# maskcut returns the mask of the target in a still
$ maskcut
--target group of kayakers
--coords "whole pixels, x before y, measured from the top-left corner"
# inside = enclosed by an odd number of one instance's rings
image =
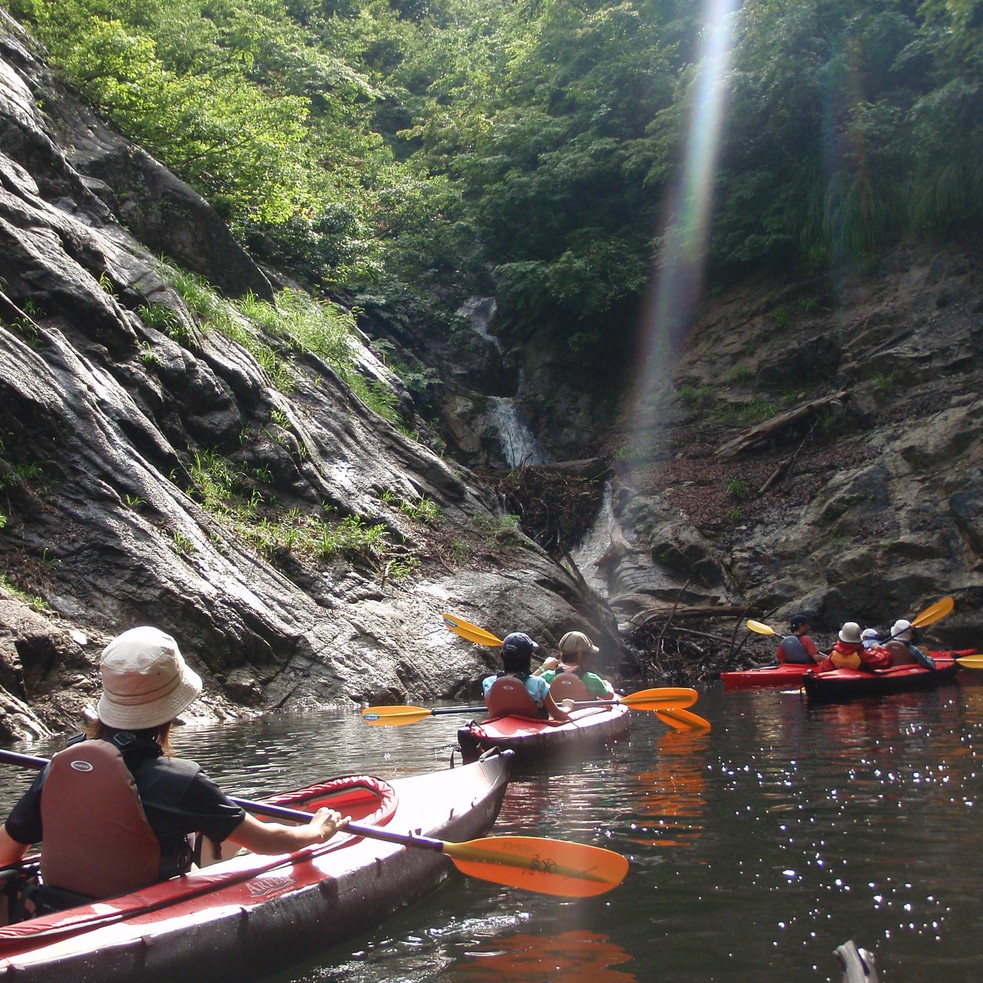
[[[783,637],[778,649],[777,658],[780,663],[814,664],[814,673],[821,674],[840,669],[868,670],[873,671],[888,669],[893,666],[918,664],[930,669],[936,669],[935,661],[913,643],[915,629],[909,620],[899,618],[885,635],[873,627],[862,629],[858,622],[848,621],[842,625],[832,648],[828,654],[821,652],[810,634],[811,630],[808,615],[796,614],[790,619],[789,634]]]

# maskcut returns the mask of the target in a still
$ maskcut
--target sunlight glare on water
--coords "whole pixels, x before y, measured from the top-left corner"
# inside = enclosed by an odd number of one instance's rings
[[[965,681],[925,693],[899,694],[876,701],[810,706],[794,691],[725,691],[713,685],[693,707],[714,724],[709,734],[670,731],[652,713],[632,712],[630,739],[591,761],[517,771],[493,833],[551,837],[602,846],[627,856],[631,867],[623,884],[605,896],[575,900],[532,894],[454,873],[438,892],[365,934],[277,977],[277,983],[437,983],[484,983],[493,979],[530,983],[832,981],[843,978],[833,950],[848,940],[875,953],[881,983],[932,983],[939,979],[973,981],[983,978],[983,959],[977,939],[978,893],[983,877],[977,795],[980,778],[978,750],[983,744],[983,687],[978,674],[964,673]],[[248,723],[183,727],[178,734],[180,752],[196,759],[228,792],[253,799],[341,774],[370,773],[384,778],[446,768],[461,716],[435,716],[402,728],[367,727],[352,710],[296,715],[280,714]],[[32,776],[14,771],[3,790],[7,806]],[[50,755],[56,746],[30,751]]]

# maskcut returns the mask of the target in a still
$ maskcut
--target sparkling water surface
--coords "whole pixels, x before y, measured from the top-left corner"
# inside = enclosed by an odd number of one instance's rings
[[[375,929],[275,978],[278,983],[421,981],[550,983],[840,981],[843,975],[833,950],[848,939],[874,953],[881,983],[927,983],[983,980],[983,952],[978,927],[983,850],[979,797],[983,738],[983,674],[962,673],[962,681],[934,691],[810,707],[796,691],[727,692],[710,686],[692,709],[714,724],[706,735],[671,731],[650,713],[633,712],[630,739],[588,761],[520,771],[513,778],[495,832],[561,838],[604,846],[628,856],[631,870],[623,884],[607,895],[578,901],[521,892],[455,873],[434,895]],[[230,793],[253,799],[341,774],[368,773],[387,778],[447,767],[463,715],[435,716],[404,727],[368,727],[354,710],[276,715],[249,722],[179,728],[178,753],[195,758]],[[7,809],[32,776],[7,767],[0,795]],[[56,746],[16,749],[50,755]]]

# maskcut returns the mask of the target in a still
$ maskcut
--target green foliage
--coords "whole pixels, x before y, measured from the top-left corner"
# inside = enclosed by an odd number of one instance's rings
[[[624,306],[644,295],[655,261],[674,240],[663,229],[683,175],[707,167],[685,205],[712,218],[709,260],[715,273],[736,273],[752,267],[828,270],[863,263],[903,236],[976,230],[983,218],[983,20],[970,0],[764,0],[740,5],[729,24],[732,49],[720,87],[725,124],[717,155],[705,145],[708,81],[703,6],[646,0],[593,0],[584,4],[511,0],[10,0],[12,13],[30,22],[61,71],[118,126],[207,196],[260,258],[286,269],[317,292],[336,287],[373,300],[373,312],[397,326],[422,319],[452,327],[449,312],[464,293],[494,284],[503,323],[517,335],[543,324],[559,326],[573,355],[589,362],[625,329]],[[349,369],[349,384],[391,418],[392,396]],[[313,341],[290,334],[292,347],[344,365],[343,344],[323,356]],[[270,335],[255,352],[284,386]],[[199,318],[214,317],[189,299]],[[686,162],[690,147],[705,155]]]
[[[736,501],[742,501],[748,498],[750,494],[750,485],[745,479],[739,478],[729,478],[726,484],[728,496]]]

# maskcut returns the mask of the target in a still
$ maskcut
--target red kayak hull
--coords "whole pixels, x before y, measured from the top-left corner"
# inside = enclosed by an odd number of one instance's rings
[[[801,685],[803,675],[815,666],[811,664],[784,663],[773,666],[767,666],[745,670],[726,671],[721,673],[720,677],[724,684],[725,689],[736,689],[781,687],[798,689]]]
[[[953,680],[960,668],[949,653],[932,652],[937,668],[933,670],[919,665],[895,666],[889,669],[874,672],[845,669],[819,674],[810,671],[803,675],[802,682],[806,694],[811,700],[840,699],[887,694],[912,690],[934,688]]]
[[[628,732],[630,710],[626,705],[616,703],[603,707],[589,707],[572,710],[569,722],[555,723],[543,720],[506,716],[478,723],[473,721],[458,730],[458,739],[465,762],[471,760],[490,748],[513,751],[517,760],[525,762],[549,759],[558,756],[583,757],[600,747],[626,737]]]
[[[726,671],[719,674],[726,690],[755,688],[778,687],[797,689],[803,685],[805,674],[815,668],[812,664],[783,663],[775,666],[768,666],[745,670]],[[929,653],[935,660],[949,661],[953,655],[968,655],[976,650],[970,649],[956,652],[948,651],[930,651]],[[862,676],[870,676],[870,673],[861,673]]]
[[[175,980],[246,981],[278,972],[372,927],[431,892],[455,868],[444,854],[341,833],[326,844],[273,858],[248,854],[224,860],[138,892],[0,928],[0,978],[65,983],[138,983],[171,983]],[[464,841],[485,835],[495,822],[506,790],[511,756],[502,755],[445,771],[392,780],[396,801],[380,806],[380,798],[357,793],[324,794],[324,786],[280,797],[277,801],[310,810],[322,804],[335,806],[356,819],[402,833],[417,832],[440,839]]]

